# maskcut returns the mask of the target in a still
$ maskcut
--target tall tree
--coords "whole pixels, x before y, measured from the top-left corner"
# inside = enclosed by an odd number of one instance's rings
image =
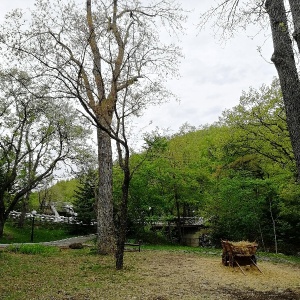
[[[171,138],[154,133],[146,138],[147,145],[151,147],[151,151],[143,164],[137,171],[137,173],[132,183],[134,187],[130,193],[130,195],[134,200],[136,207],[133,207],[135,215],[140,214],[137,218],[144,219],[147,213],[153,214],[157,217],[167,219],[173,218],[177,225],[177,237],[180,244],[183,240],[182,238],[184,218],[193,216],[194,211],[197,211],[203,198],[201,194],[204,182],[208,181],[204,171],[200,168],[196,160],[194,151],[198,150],[194,143],[196,139],[189,139],[180,135]],[[144,152],[141,156],[145,156]]]
[[[0,72],[0,81],[0,160],[1,177],[0,186],[0,237],[3,233],[3,228],[9,214],[13,210],[17,203],[41,183],[45,179],[52,175],[54,171],[62,167],[62,163],[76,163],[76,159],[88,153],[85,143],[81,144],[89,134],[88,126],[78,119],[77,112],[64,101],[51,101],[47,86],[40,86],[25,73],[15,70],[11,70],[7,72]]]
[[[230,126],[230,135],[227,139],[227,149],[231,149],[230,152],[224,150],[224,156],[228,156],[216,174],[217,177],[224,175],[221,185],[215,193],[220,195],[220,203],[226,204],[226,197],[222,196],[222,190],[227,190],[234,181],[239,187],[232,188],[232,195],[230,199],[235,207],[239,207],[243,220],[239,223],[246,225],[247,219],[251,212],[247,207],[245,212],[241,212],[250,200],[256,207],[252,220],[257,220],[257,227],[253,222],[251,226],[263,244],[269,245],[274,241],[275,251],[288,241],[287,234],[288,230],[294,240],[294,230],[290,230],[293,226],[298,227],[297,212],[293,213],[287,208],[286,203],[297,206],[297,193],[299,186],[294,183],[296,167],[286,121],[286,117],[279,80],[275,79],[270,86],[263,85],[259,90],[251,89],[243,94],[238,105],[224,112],[220,122],[221,126]],[[237,225],[225,214],[222,221],[222,209],[216,205],[215,209],[220,212],[220,217],[215,223],[221,225],[216,229],[222,234],[227,219],[228,230],[227,235],[236,230]],[[286,214],[292,216],[287,222]],[[245,225],[246,232],[252,232]],[[246,194],[251,196],[247,199]],[[243,192],[245,196],[240,196]]]
[[[283,0],[278,0],[274,1],[266,0],[265,6],[270,19],[274,49],[274,52],[271,59],[274,63],[278,73],[286,111],[288,128],[290,135],[298,172],[298,181],[300,181],[300,100],[300,82],[296,64],[294,54],[287,16],[287,14]],[[298,20],[299,8],[295,3],[295,1],[289,1],[294,4],[290,6],[295,25],[297,25]],[[297,34],[294,36],[298,39]]]
[[[13,12],[8,18],[4,27],[1,31],[1,41],[9,52],[19,56],[27,66],[35,65],[35,71],[51,83],[52,92],[59,97],[66,95],[71,98],[79,100],[85,111],[86,116],[93,122],[97,130],[99,177],[97,196],[97,221],[98,251],[103,254],[114,252],[115,248],[112,195],[112,156],[111,139],[116,140],[123,149],[127,148],[124,138],[125,129],[129,126],[124,120],[133,115],[139,116],[144,108],[151,104],[158,103],[170,95],[164,87],[161,79],[165,78],[167,74],[172,75],[177,72],[177,63],[180,53],[179,48],[172,44],[164,44],[159,37],[159,29],[166,27],[171,30],[181,29],[181,23],[185,17],[182,13],[181,7],[172,0],[155,1],[151,4],[143,6],[141,2],[136,0],[131,2],[120,0],[109,1],[87,0],[85,11],[74,2],[69,2],[65,4],[59,1],[36,0],[36,10],[32,12],[30,28],[22,28],[22,13],[18,11]],[[117,115],[121,117],[122,124],[127,126],[120,129],[116,129],[115,119]]]
[[[266,13],[269,17],[269,24],[271,28],[274,52],[271,59],[275,66],[279,77],[286,112],[288,128],[290,135],[292,146],[297,168],[297,180],[300,181],[300,87],[300,82],[295,58],[295,54],[299,55],[299,30],[300,26],[299,13],[299,5],[298,1],[290,0],[288,10],[291,10],[291,15],[288,14],[284,0],[270,0],[244,1],[228,0],[226,1],[220,1],[216,8],[215,6],[202,15],[202,24],[206,23],[210,17],[217,16],[216,26],[223,29],[223,33],[232,33],[239,27],[245,28],[250,24],[257,26],[266,24]],[[292,25],[294,28],[293,36],[298,46],[298,52],[293,48],[290,29]],[[287,19],[289,15],[291,19]]]

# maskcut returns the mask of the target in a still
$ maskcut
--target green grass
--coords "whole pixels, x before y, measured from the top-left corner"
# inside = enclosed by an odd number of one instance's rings
[[[300,266],[300,256],[284,255],[286,254],[278,253],[278,254],[266,252],[258,252],[256,256],[260,259],[265,261],[269,261],[277,263],[286,263],[299,264]]]
[[[45,242],[63,239],[73,236],[68,231],[67,225],[59,224],[41,224],[37,223],[34,227],[34,232],[33,241],[36,243],[41,242]],[[0,238],[0,243],[4,244],[21,243],[29,243],[31,240],[31,232],[32,228],[31,226],[31,222],[26,222],[23,228],[19,228],[11,222],[7,222],[4,228],[4,234],[2,238]]]
[[[144,250],[148,250],[165,251],[174,251],[181,252],[194,253],[198,253],[204,255],[213,255],[211,256],[220,255],[222,251],[223,250],[216,248],[211,248],[195,247],[176,245],[143,245],[140,247]]]
[[[58,250],[58,252],[50,255],[45,255],[45,253],[32,253],[34,248],[30,248],[30,253],[23,254],[19,251],[15,252],[0,251],[0,277],[1,275],[0,289],[1,299],[9,300],[34,299],[38,300],[45,299],[98,299],[101,294],[100,289],[104,286],[109,289],[112,285],[111,294],[116,290],[116,284],[122,283],[126,283],[132,276],[131,272],[116,272],[114,265],[114,260],[112,256],[100,256],[91,254],[88,249],[76,250]],[[35,254],[34,256],[26,254]],[[95,293],[98,295],[92,297]]]
[[[194,247],[175,245],[142,245],[142,250],[161,251],[177,252],[190,253],[195,253],[204,256],[221,256],[222,252],[222,248],[210,248],[198,247]],[[263,261],[269,261],[275,263],[287,263],[291,264],[300,265],[300,256],[287,255],[280,253],[277,254],[268,252],[257,252],[256,255],[257,259]]]
[[[15,245],[11,245],[6,248],[5,247],[5,252],[17,253],[34,255],[38,255],[42,254],[44,255],[55,254],[59,252],[60,251],[59,248],[52,246],[46,246],[38,244],[18,244],[20,245],[13,244]]]

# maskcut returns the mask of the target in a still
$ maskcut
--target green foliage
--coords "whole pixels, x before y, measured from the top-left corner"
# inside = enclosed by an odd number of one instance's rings
[[[222,238],[232,240],[260,240],[262,232],[262,229],[271,228],[271,220],[268,214],[268,197],[274,192],[268,181],[259,179],[253,178],[246,173],[242,172],[242,174],[237,174],[233,177],[230,178],[226,177],[220,179],[215,187],[215,193],[217,197],[207,208],[212,212],[211,225],[213,232],[213,236],[217,242]]]
[[[50,187],[46,184],[40,187],[39,191],[36,191],[30,194],[30,200],[31,208],[38,210],[44,204],[52,202],[59,202],[63,203],[64,202],[73,203],[75,199],[76,189],[80,181],[76,178],[71,179],[59,181]]]
[[[300,229],[300,185],[294,182],[290,181],[286,181],[280,188],[280,197],[281,201],[278,203],[279,215],[279,224],[280,226],[282,243],[288,246],[287,248],[289,251],[284,252],[290,254],[299,251],[300,239],[299,233]]]
[[[90,225],[92,221],[96,219],[95,204],[95,198],[96,186],[97,178],[95,170],[89,170],[87,174],[83,175],[79,178],[79,183],[75,191],[74,202],[73,201],[74,206],[74,210],[77,214],[78,221],[84,223],[82,224]]]
[[[130,197],[134,204],[135,212],[143,213],[145,216],[149,215],[149,208],[153,209],[151,213],[158,215],[176,215],[177,204],[180,204],[180,210],[192,211],[195,207],[199,207],[199,202],[201,198],[201,184],[207,181],[207,176],[198,166],[197,161],[194,159],[192,151],[189,150],[190,145],[180,137],[176,137],[168,141],[165,137],[162,144],[162,139],[154,138],[151,150],[151,156],[147,157],[141,166],[136,172],[131,183]],[[137,211],[138,204],[140,206]]]
[[[295,164],[289,135],[287,127],[284,105],[278,80],[274,80],[270,87],[262,86],[259,91],[252,89],[247,93],[244,92],[240,100],[240,104],[230,110],[225,111],[220,119],[221,123],[231,128],[231,133],[229,142],[235,146],[235,154],[241,156],[252,154],[259,155],[262,159],[261,163],[269,174],[272,175],[285,169],[289,172],[295,170]]]
[[[146,141],[151,150],[132,157],[131,161],[132,165],[144,161],[136,172],[131,182],[129,214],[133,224],[135,219],[136,232],[143,232],[141,228],[151,220],[178,218],[195,215],[205,217],[217,244],[220,238],[257,240],[263,249],[274,249],[277,244],[280,251],[299,251],[299,204],[300,195],[299,184],[295,183],[295,164],[286,123],[284,107],[278,81],[274,80],[270,87],[263,86],[260,90],[250,89],[249,93],[243,93],[239,105],[230,110],[225,111],[219,122],[210,126],[203,127],[198,130],[185,125],[179,133],[173,136],[148,136]]]
[[[186,125],[174,136],[164,136],[153,134],[146,137],[147,148],[144,152],[131,155],[130,166],[134,173],[130,183],[128,221],[129,227],[128,236],[133,238],[155,243],[166,241],[163,232],[152,233],[150,223],[160,220],[169,220],[196,215],[204,217],[212,232],[212,236],[218,246],[220,237],[235,240],[249,239],[258,241],[262,249],[274,249],[275,242],[274,229],[275,231],[279,250],[286,253],[294,253],[299,251],[300,209],[300,185],[295,182],[295,166],[285,120],[284,108],[278,83],[276,79],[270,87],[263,86],[259,91],[252,89],[241,97],[240,104],[232,109],[225,111],[219,122],[210,126],[205,126],[197,130]],[[81,178],[76,200],[75,211],[82,211],[83,221],[86,210],[89,216],[94,203],[94,174],[88,174]],[[115,214],[118,214],[118,208],[121,200],[122,172],[116,163],[113,170]],[[58,185],[63,187],[62,190],[71,190],[75,188],[69,180]],[[92,218],[88,217],[84,222],[88,222]]]
[[[34,232],[34,243],[53,241],[67,238],[73,236],[67,232],[69,232],[69,224],[55,224],[39,223],[35,223]],[[25,222],[24,228],[19,228],[12,222],[8,221],[5,225],[4,230],[4,234],[2,238],[0,238],[0,243],[8,244],[17,243],[30,243],[32,225],[31,221]]]
[[[52,201],[70,202],[72,203],[76,197],[76,188],[78,185],[78,180],[76,179],[71,179],[69,180],[62,180],[56,183],[56,184],[49,188],[51,196],[53,200]]]
[[[295,164],[288,132],[284,106],[278,80],[274,80],[270,87],[263,86],[259,91],[252,89],[241,97],[239,105],[230,110],[225,111],[219,123],[230,128],[231,132],[228,138],[228,144],[231,150],[231,155],[226,151],[227,162],[221,166],[216,174],[219,180],[236,180],[238,175],[245,174],[241,186],[234,189],[228,199],[234,203],[232,199],[244,189],[244,185],[255,180],[255,185],[249,191],[252,200],[257,206],[257,212],[251,216],[252,211],[248,206],[247,195],[240,195],[242,213],[235,212],[235,217],[242,216],[240,230],[233,237],[240,238],[239,234],[243,231],[242,226],[249,216],[256,221],[246,232],[250,233],[256,230],[256,237],[261,243],[270,245],[275,239],[275,231],[280,250],[291,249],[290,244],[299,245],[299,239],[295,238],[297,228],[299,228],[299,214],[294,212],[299,208],[298,184],[295,184]],[[219,221],[223,231],[226,227],[226,222]],[[232,220],[231,224],[237,229],[237,224]],[[292,212],[293,217],[286,217]],[[231,234],[235,231],[230,229]],[[224,202],[224,197],[220,197]]]
[[[49,90],[40,79],[15,69],[0,71],[0,115],[1,119],[0,134],[0,234],[1,237],[4,224],[10,212],[17,208],[18,203],[24,202],[24,212],[27,208],[29,194],[47,180],[53,173],[67,164],[78,165],[84,153],[88,155],[90,150],[86,145],[85,140],[91,132],[85,120],[80,118],[75,108],[71,107],[63,98],[50,95]]]

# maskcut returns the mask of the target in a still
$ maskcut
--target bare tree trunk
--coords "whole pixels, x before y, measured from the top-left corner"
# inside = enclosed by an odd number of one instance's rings
[[[272,202],[270,198],[269,200],[269,208],[272,222],[274,237],[275,252],[277,255],[278,251],[277,237],[276,228],[276,223],[273,215],[272,208]]]
[[[130,181],[130,172],[128,166],[126,166],[124,170],[124,178],[122,188],[122,199],[120,215],[120,220],[118,228],[118,233],[116,257],[116,269],[120,271],[123,267],[124,255],[125,244],[126,240],[127,226],[128,202],[129,185]]]
[[[265,252],[266,252],[265,244],[264,241],[263,234],[260,223],[259,225],[259,229],[261,237],[261,241],[264,253]]]
[[[108,134],[102,130],[98,128],[97,130],[98,146],[99,182],[96,203],[97,201],[97,231],[98,239],[97,237],[98,252],[101,254],[111,254],[115,252],[115,240],[113,218],[113,208],[112,185],[112,159],[111,140]]]
[[[24,227],[25,219],[26,214],[28,210],[28,204],[29,198],[28,200],[28,195],[25,196],[27,197],[24,197],[21,201],[21,213],[20,217],[18,221],[18,226],[19,228],[23,228]]]
[[[293,37],[297,44],[299,52],[300,50],[300,5],[299,0],[289,0],[293,21],[294,27]]]
[[[4,204],[3,197],[0,196],[0,237],[3,237],[4,229],[5,221],[5,217],[4,212],[5,214],[5,208]]]
[[[5,223],[4,223],[2,218],[0,216],[0,238],[2,238],[4,233],[4,227]]]
[[[3,237],[4,231],[5,222],[7,221],[9,214],[9,213],[6,209],[4,201],[4,192],[2,191],[0,191],[0,237]]]
[[[182,228],[181,224],[180,209],[180,205],[178,199],[177,193],[175,192],[176,209],[177,213],[177,224],[178,236],[179,242],[181,245],[182,241]]]
[[[45,209],[47,202],[47,198],[48,200],[50,199],[49,195],[49,191],[48,186],[45,190],[41,191],[38,192],[39,208],[42,213],[46,212],[45,211]]]
[[[296,160],[297,174],[298,182],[300,179],[300,84],[295,61],[292,44],[292,41],[289,34],[287,17],[283,0],[267,0],[265,6],[270,19],[274,49],[274,52],[271,59],[274,63],[278,73],[279,78],[286,110],[287,123],[292,145],[294,155]]]

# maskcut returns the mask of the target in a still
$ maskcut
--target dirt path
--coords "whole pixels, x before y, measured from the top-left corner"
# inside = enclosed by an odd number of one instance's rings
[[[89,234],[91,235],[83,236],[74,237],[70,238],[56,241],[47,242],[39,243],[43,245],[54,246],[63,247],[67,247],[72,244],[77,243],[82,243],[82,244],[92,240],[97,236],[94,234]]]

